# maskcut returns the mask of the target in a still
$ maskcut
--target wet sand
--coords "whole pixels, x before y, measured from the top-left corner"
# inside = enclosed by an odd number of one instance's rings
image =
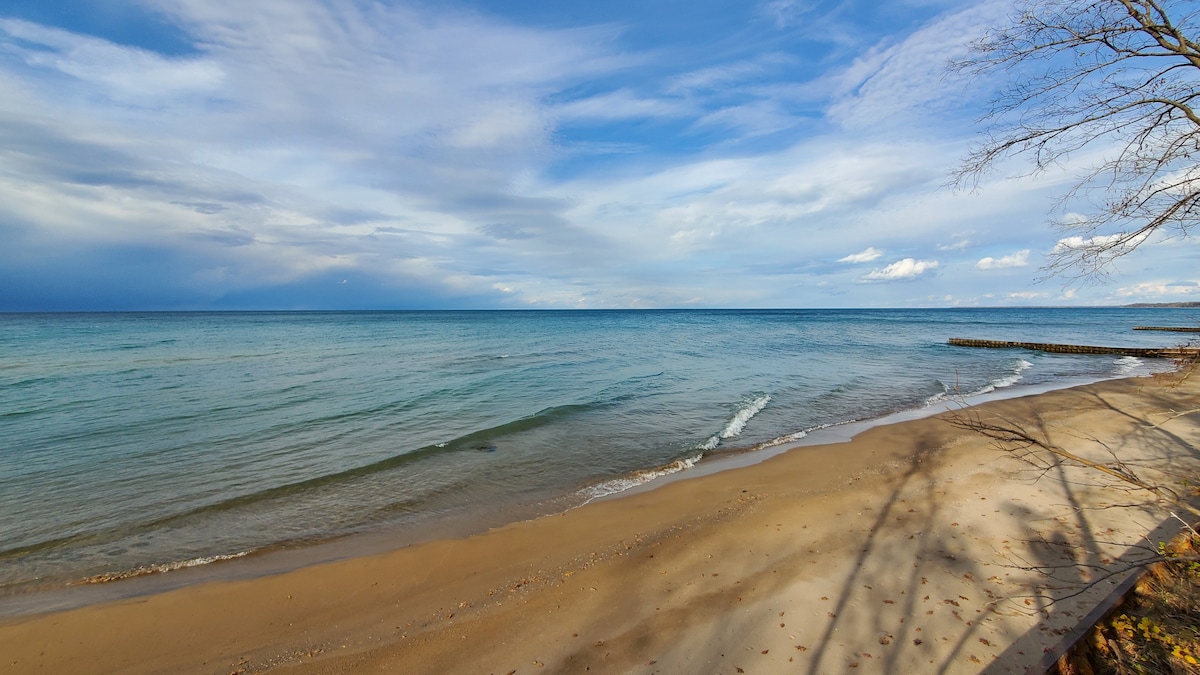
[[[1068,639],[1085,614],[1112,591],[1119,577],[1087,586],[1095,566],[1120,557],[1168,518],[1142,495],[1105,488],[1095,472],[1059,466],[1037,473],[985,439],[946,422],[947,414],[868,429],[847,443],[801,447],[752,466],[675,482],[641,493],[459,539],[442,540],[256,579],[206,583],[165,593],[0,623],[0,670],[9,673],[342,673],[375,672],[432,673],[642,672],[681,673],[925,673],[1025,672]],[[1200,461],[1200,377],[1172,387],[1167,378],[1119,380],[979,405],[970,414],[1012,421],[1077,454],[1104,459],[1114,452],[1153,480],[1161,469],[1196,472]]]

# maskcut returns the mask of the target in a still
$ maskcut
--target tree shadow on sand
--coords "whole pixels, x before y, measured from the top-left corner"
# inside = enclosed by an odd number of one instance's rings
[[[1121,578],[1108,572],[1134,560],[1122,531],[1151,531],[1163,519],[1145,501],[1105,499],[1112,486],[1081,469],[1050,458],[1048,465],[1019,472],[1013,499],[982,491],[950,500],[940,485],[943,452],[956,436],[932,431],[915,441],[916,453],[885,470],[855,479],[877,481],[881,498],[862,505],[859,514],[839,513],[847,525],[843,536],[857,544],[851,559],[829,560],[820,541],[806,540],[801,530],[787,543],[764,551],[725,536],[695,537],[685,529],[675,534],[675,545],[708,553],[689,569],[670,569],[671,542],[663,541],[638,553],[645,572],[629,576],[639,581],[621,592],[626,599],[612,604],[612,611],[643,618],[600,643],[576,650],[564,663],[564,670],[612,669],[615,655],[624,655],[623,667],[655,672],[660,657],[674,669],[714,667],[672,651],[681,642],[724,646],[719,663],[747,673],[768,669],[766,658],[783,648],[790,668],[813,674],[833,672],[956,672],[987,668],[989,672],[1022,672],[1066,636]],[[1127,415],[1136,425],[1109,444],[1094,448],[1104,458],[1116,453],[1140,469],[1174,471],[1188,464],[1179,449],[1188,446],[1182,437]],[[1035,411],[1025,423],[1048,440],[1068,437],[1075,444],[1091,439],[1072,429],[1056,428]],[[988,519],[999,522],[1012,539],[982,541],[970,528]],[[758,523],[754,507],[730,517],[745,520],[748,527],[787,527],[782,523]],[[1095,394],[1081,405],[1123,414],[1116,405]],[[810,598],[796,597],[806,578],[826,581]],[[799,613],[805,637],[787,640]],[[600,612],[596,626],[618,622]],[[765,638],[777,624],[779,640]],[[647,553],[661,544],[661,554]]]
[[[1025,467],[1020,475],[1033,489],[1053,491],[1057,508],[1032,510],[1020,504],[1009,503],[1023,529],[1020,552],[1006,546],[1004,556],[1010,569],[1023,573],[1028,591],[1022,601],[1039,619],[1038,625],[1019,637],[983,671],[991,675],[1010,672],[1043,672],[1081,636],[1149,565],[1162,559],[1157,543],[1170,539],[1185,523],[1180,515],[1194,517],[1194,496],[1181,489],[1180,479],[1198,476],[1200,456],[1193,442],[1163,424],[1198,411],[1174,412],[1174,402],[1166,388],[1128,383],[1165,411],[1144,419],[1130,413],[1113,397],[1094,389],[1081,392],[1080,408],[1089,408],[1127,423],[1127,432],[1102,439],[1078,428],[1053,427],[1038,411],[1020,424],[1004,419],[990,421],[1017,434],[1005,437],[988,432],[999,449],[1022,461]],[[1035,662],[1017,669],[1014,664],[1028,662],[1030,655],[1039,655]],[[1069,444],[1070,452],[1056,451]]]

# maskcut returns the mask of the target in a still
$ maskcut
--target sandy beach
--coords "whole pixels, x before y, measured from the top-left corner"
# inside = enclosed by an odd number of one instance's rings
[[[147,597],[4,621],[0,626],[0,670],[9,673],[451,673],[624,672],[659,673],[1024,673],[1058,649],[1094,606],[1112,592],[1120,577],[1089,584],[1098,566],[1120,558],[1133,545],[1166,538],[1168,516],[1138,494],[1105,488],[1094,472],[1062,466],[1037,473],[981,436],[948,423],[950,410],[937,416],[871,428],[849,442],[801,447],[755,465],[686,480],[466,538],[443,540],[250,580],[205,583]],[[1076,454],[1103,459],[1110,450],[1147,478],[1162,481],[1161,469],[1196,472],[1200,459],[1200,380],[1163,377],[1119,380],[984,404],[968,410],[982,419],[1011,421]]]

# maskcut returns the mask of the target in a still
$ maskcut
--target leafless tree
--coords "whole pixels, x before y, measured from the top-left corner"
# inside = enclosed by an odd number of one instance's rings
[[[1200,215],[1200,118],[1195,107],[1200,88],[1200,4],[1192,0],[1022,0],[1008,26],[990,31],[973,44],[968,57],[951,65],[954,70],[975,75],[1005,74],[1010,82],[991,102],[984,140],[964,159],[955,176],[957,186],[977,186],[981,176],[1008,157],[1021,156],[1032,162],[1032,175],[1084,152],[1097,152],[1101,156],[1062,197],[1061,206],[1079,196],[1090,200],[1093,211],[1082,221],[1058,221],[1063,237],[1051,253],[1046,268],[1049,273],[1085,281],[1105,278],[1114,260],[1136,249],[1154,232],[1184,237]]]

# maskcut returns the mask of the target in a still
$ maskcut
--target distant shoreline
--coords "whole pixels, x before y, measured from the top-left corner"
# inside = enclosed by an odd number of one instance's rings
[[[1132,308],[1200,308],[1200,301],[1190,301],[1186,302],[1154,303],[1136,303],[1124,305],[1121,307]]]
[[[889,307],[880,306],[860,307],[820,306],[786,307],[661,307],[639,308],[630,307],[612,308],[486,307],[444,307],[438,308],[386,307],[366,308],[292,307],[177,309],[164,308],[130,309],[0,309],[0,315],[150,315],[173,314],[183,315],[270,314],[368,314],[391,313],[469,313],[485,312],[508,313],[555,313],[690,312],[744,312],[849,311],[946,310],[950,311],[973,310],[1112,309],[1200,308],[1200,301],[1087,305],[997,305]]]

